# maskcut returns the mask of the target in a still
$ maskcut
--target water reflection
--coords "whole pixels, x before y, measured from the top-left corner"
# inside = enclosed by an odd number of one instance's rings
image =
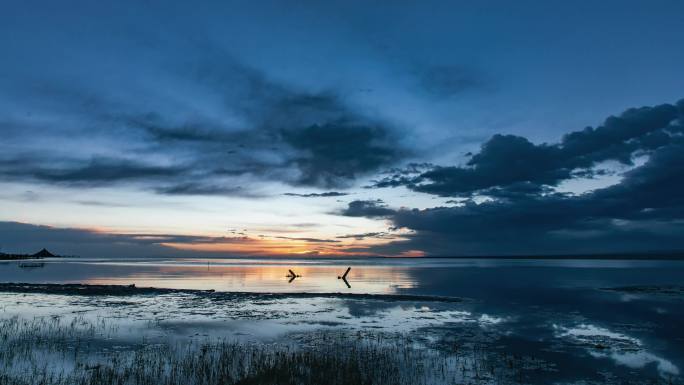
[[[670,361],[648,351],[640,339],[594,325],[588,324],[581,324],[573,327],[567,328],[553,325],[557,332],[556,336],[560,338],[566,338],[584,348],[590,356],[597,358],[607,358],[612,360],[617,364],[632,368],[643,368],[652,363],[656,365],[657,370],[662,376],[679,375],[679,369]]]
[[[287,263],[252,263],[239,265],[229,260],[216,260],[209,263],[202,261],[192,263],[183,260],[161,261],[84,261],[73,260],[63,262],[57,261],[47,262],[41,272],[34,271],[30,274],[19,270],[15,263],[0,269],[0,281],[9,282],[32,282],[136,285],[140,287],[158,287],[180,289],[195,289],[223,291],[264,292],[343,292],[385,294],[394,294],[401,290],[410,290],[417,284],[411,275],[411,266],[373,265],[355,265],[352,273],[347,273],[344,280],[338,280],[341,268],[335,265],[324,265],[291,261]]]
[[[46,267],[44,262],[20,262],[19,261],[18,266],[23,269],[33,269]]]

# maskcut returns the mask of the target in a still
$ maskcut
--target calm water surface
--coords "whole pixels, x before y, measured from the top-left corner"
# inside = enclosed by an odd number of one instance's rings
[[[684,363],[684,297],[658,289],[684,286],[684,261],[582,260],[373,259],[365,260],[172,259],[143,260],[71,260],[46,261],[43,266],[23,267],[17,262],[0,264],[0,282],[117,284],[190,289],[212,289],[225,292],[410,294],[424,296],[415,301],[357,300],[342,297],[304,298],[237,302],[186,296],[168,296],[163,299],[145,297],[128,300],[123,306],[118,299],[90,299],[34,294],[0,293],[0,305],[5,315],[20,314],[88,313],[162,322],[166,331],[174,335],[229,333],[257,338],[271,338],[318,329],[366,330],[370,328],[425,336],[425,343],[443,346],[464,343],[484,343],[510,353],[539,358],[554,365],[554,370],[538,374],[535,383],[572,383],[586,380],[590,383],[623,383],[621,379],[657,378],[679,384]],[[463,298],[459,303],[439,303],[433,296]],[[651,285],[652,291],[604,289]],[[338,278],[348,266],[352,267],[348,280],[350,288]],[[286,276],[289,268],[302,276],[291,281]]]
[[[271,292],[335,292],[389,294],[413,294],[480,297],[491,300],[497,298],[512,299],[518,297],[523,300],[534,292],[534,301],[542,301],[554,291],[559,291],[633,285],[675,285],[684,283],[684,261],[584,260],[516,260],[440,259],[299,260],[247,259],[158,259],[120,260],[67,259],[47,261],[40,267],[23,267],[21,262],[0,263],[0,282],[80,283],[99,284],[135,284],[139,286],[192,289],[213,289],[219,291]],[[348,280],[350,289],[338,278],[348,267],[352,267]],[[289,283],[288,269],[294,270],[300,277]],[[539,287],[546,289],[543,293],[538,292]]]

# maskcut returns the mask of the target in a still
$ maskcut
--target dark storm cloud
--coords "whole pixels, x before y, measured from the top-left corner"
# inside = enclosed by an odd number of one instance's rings
[[[358,200],[350,202],[347,208],[341,211],[341,215],[353,217],[382,217],[394,214],[394,210],[390,209],[382,200],[378,199],[379,200]]]
[[[469,202],[459,207],[443,207],[421,210],[399,210],[390,218],[395,226],[408,228],[417,232],[409,243],[416,243],[433,252],[442,248],[442,252],[479,253],[536,253],[570,251],[596,251],[603,248],[607,251],[621,251],[638,249],[645,251],[683,248],[682,239],[684,223],[684,146],[678,145],[657,151],[646,164],[628,173],[620,184],[577,196],[563,194],[531,195],[480,203]]]
[[[498,196],[506,190],[515,193],[524,190],[542,190],[547,186],[555,186],[582,173],[586,176],[594,175],[592,168],[603,161],[614,161],[631,166],[635,155],[645,155],[676,141],[681,130],[681,110],[683,103],[679,101],[677,105],[665,104],[654,107],[646,107],[631,109],[618,116],[609,117],[600,127],[586,129],[565,135],[558,144],[535,144],[523,137],[512,135],[495,135],[482,145],[480,152],[473,155],[464,166],[437,166],[423,172],[415,173],[406,172],[396,173],[377,182],[374,187],[393,187],[404,185],[413,190],[442,196],[467,196],[492,193]]]
[[[603,126],[566,135],[560,145],[533,145],[523,138],[497,136],[484,145],[482,151],[473,157],[468,168],[435,168],[419,177],[432,181],[422,186],[408,186],[414,189],[440,195],[457,195],[474,192],[489,196],[489,200],[477,202],[471,198],[455,202],[458,206],[396,210],[384,207],[384,214],[396,227],[413,230],[407,240],[379,247],[379,251],[392,252],[409,249],[424,250],[432,254],[458,255],[505,254],[523,254],[684,250],[684,138],[681,134],[684,114],[684,103],[680,102],[676,106],[670,105],[629,110],[619,117],[609,118]],[[558,193],[550,186],[572,177],[572,168],[589,167],[597,162],[610,159],[631,165],[634,153],[647,155],[648,160],[621,175],[622,179],[616,184],[580,194]],[[354,212],[363,216],[365,206],[360,205]],[[374,216],[372,211],[364,216]]]
[[[346,193],[334,191],[329,191],[331,192],[315,193],[308,193],[304,194],[296,193],[285,193],[282,195],[289,196],[299,197],[306,198],[329,197],[337,197],[349,195]]]
[[[297,182],[303,185],[312,185],[328,187],[342,186],[360,176],[380,168],[381,166],[391,164],[400,159],[400,152],[395,145],[390,145],[387,136],[388,132],[379,126],[372,126],[341,121],[333,122],[323,125],[314,125],[300,129],[283,132],[285,141],[296,149],[301,150],[302,155],[296,157],[294,161],[301,172]]]

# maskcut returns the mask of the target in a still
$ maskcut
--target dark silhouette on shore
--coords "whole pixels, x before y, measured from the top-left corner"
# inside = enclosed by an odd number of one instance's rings
[[[347,280],[346,278],[349,273],[351,269],[351,267],[348,267],[348,268],[342,276],[338,276],[338,279],[342,279],[348,288],[351,288],[351,286]]]
[[[285,276],[290,278],[288,282],[289,283],[293,282],[296,278],[301,277],[301,275],[298,275],[295,273],[290,269],[288,270],[289,274]]]
[[[44,248],[37,253],[31,254],[14,254],[4,253],[0,252],[0,260],[17,260],[34,259],[57,258],[61,257],[61,256],[53,254]]]

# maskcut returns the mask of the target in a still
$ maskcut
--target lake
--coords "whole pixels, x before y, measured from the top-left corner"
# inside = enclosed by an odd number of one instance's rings
[[[257,343],[279,343],[298,339],[314,345],[322,333],[380,333],[397,344],[409,340],[445,360],[463,353],[457,349],[483,349],[486,354],[506,355],[522,360],[516,375],[526,383],[637,383],[650,382],[680,383],[684,362],[684,261],[630,260],[421,259],[377,259],[358,260],[296,259],[147,259],[125,260],[81,259],[47,260],[42,263],[11,262],[0,264],[0,282],[45,283],[78,283],[94,285],[134,285],[142,287],[213,290],[217,293],[174,293],[132,296],[101,296],[0,292],[0,305],[4,317],[79,317],[90,322],[106,319],[125,330],[109,336],[122,346],[143,336],[161,341],[225,337]],[[493,377],[479,374],[467,378],[500,383]],[[444,378],[422,377],[425,383],[441,383]],[[337,278],[350,266],[347,282]],[[301,277],[288,277],[290,268]],[[352,294],[372,294],[377,296],[356,297]]]

